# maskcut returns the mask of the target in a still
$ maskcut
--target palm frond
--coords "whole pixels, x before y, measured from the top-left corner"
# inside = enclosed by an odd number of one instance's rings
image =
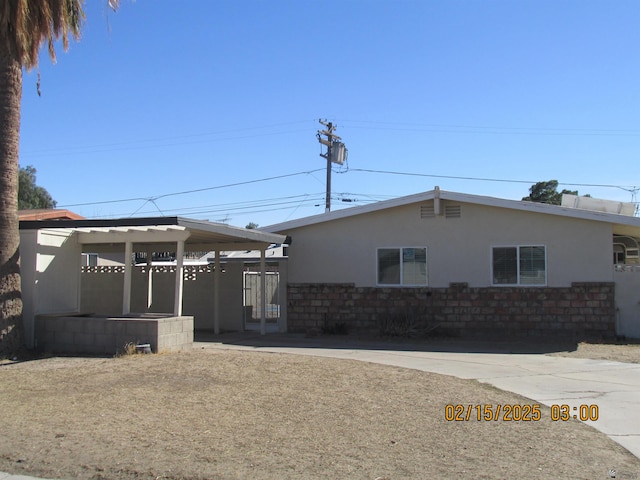
[[[0,7],[0,42],[4,42],[6,48],[19,63],[28,69],[35,67],[38,63],[39,50],[43,44],[47,42],[49,55],[54,63],[56,59],[55,46],[55,40],[61,40],[63,49],[67,50],[69,46],[69,35],[76,40],[80,38],[81,27],[85,17],[83,9],[84,0],[2,0]],[[109,6],[114,9],[119,5],[119,0],[108,0]]]

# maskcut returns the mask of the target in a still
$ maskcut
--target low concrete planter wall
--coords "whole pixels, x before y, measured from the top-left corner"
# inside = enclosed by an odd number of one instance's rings
[[[150,344],[152,352],[174,352],[191,348],[193,344],[194,321],[192,316],[149,315],[128,317],[70,314],[54,314],[36,316],[35,348],[39,350],[52,353],[113,355],[122,351],[127,344]]]

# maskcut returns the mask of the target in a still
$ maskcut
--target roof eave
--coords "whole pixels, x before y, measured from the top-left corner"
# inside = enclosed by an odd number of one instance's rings
[[[260,248],[272,244],[282,244],[287,239],[285,235],[257,230],[251,230],[219,223],[189,219],[180,217],[152,217],[148,218],[98,219],[71,220],[20,221],[20,230],[54,229],[122,229],[128,227],[134,230],[138,227],[181,227],[192,232],[200,231],[206,234],[214,234],[222,237],[229,236],[228,241],[217,242],[221,245],[227,244],[232,248],[239,246],[243,248],[247,245]],[[212,244],[216,242],[207,242]]]
[[[405,196],[361,206],[352,207],[327,213],[325,213],[271,225],[261,228],[261,230],[269,232],[285,232],[288,230],[354,216],[373,212],[386,209],[429,200],[434,198],[434,190],[406,196]]]
[[[264,227],[262,230],[269,232],[280,232],[285,233],[294,229],[335,220],[425,201],[433,199],[437,190],[441,199],[473,204],[552,215],[556,215],[593,221],[607,222],[616,225],[622,225],[640,228],[640,218],[611,213],[607,213],[540,203],[506,199],[445,191],[440,189],[383,201],[363,206],[349,208],[328,213],[321,214],[272,225]]]
[[[225,234],[239,238],[247,242],[256,242],[268,244],[280,244],[284,243],[286,236],[280,234],[259,230],[242,228],[219,223],[215,223],[178,217],[177,224],[192,230],[200,230],[212,233]]]

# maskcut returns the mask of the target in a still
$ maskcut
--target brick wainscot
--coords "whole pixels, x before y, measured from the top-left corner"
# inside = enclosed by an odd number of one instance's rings
[[[343,323],[350,331],[359,333],[416,336],[425,334],[470,337],[480,336],[503,337],[519,336],[589,338],[610,338],[615,336],[615,320],[614,283],[573,283],[571,287],[561,288],[537,287],[507,287],[469,288],[465,283],[452,284],[447,288],[386,288],[356,287],[352,284],[288,284],[288,329],[292,332],[303,332]]]

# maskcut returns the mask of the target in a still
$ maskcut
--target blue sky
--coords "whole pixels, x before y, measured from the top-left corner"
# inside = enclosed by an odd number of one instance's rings
[[[34,165],[38,180],[62,206],[90,218],[173,215],[220,221],[241,227],[252,221],[262,226],[324,212],[325,164],[316,135],[320,118],[333,121],[349,152],[347,165],[335,165],[332,180],[333,210],[429,190],[436,185],[445,190],[514,199],[525,197],[532,182],[557,178],[562,187],[617,201],[632,201],[631,189],[640,185],[640,1],[489,0],[477,1],[343,0],[234,1],[230,0],[123,0],[118,13],[108,12],[105,0],[86,0],[83,37],[65,53],[58,47],[58,64],[52,65],[44,50],[40,60],[41,96],[36,95],[37,70],[24,74],[20,165]]]

